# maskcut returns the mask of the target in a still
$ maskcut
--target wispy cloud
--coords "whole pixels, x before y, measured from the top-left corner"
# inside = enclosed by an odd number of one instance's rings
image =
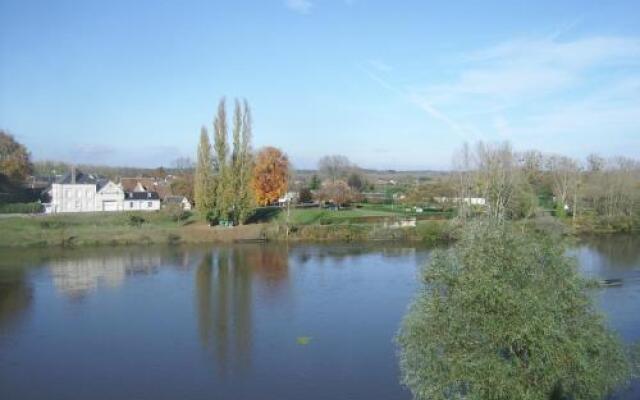
[[[403,98],[435,119],[443,123],[462,139],[466,141],[473,139],[477,139],[479,133],[475,129],[462,125],[439,110],[424,97],[416,93],[414,93],[391,83],[374,72],[370,68],[362,67],[362,69],[368,77],[382,87],[398,96]]]
[[[545,133],[548,141],[553,135],[562,135],[567,142],[576,142],[580,138],[615,131],[623,138],[636,136],[640,122],[640,37],[592,37],[561,41],[558,34],[541,38],[526,38],[507,41],[490,47],[471,51],[461,56],[449,58],[453,78],[443,81],[411,82],[411,89],[421,99],[420,104],[425,104],[439,112],[430,114],[444,121],[444,116],[454,123],[447,123],[455,131],[461,126],[476,126],[495,140],[508,138],[516,142],[530,140]]]
[[[285,0],[285,5],[291,10],[301,14],[309,14],[313,6],[312,1],[308,0]]]

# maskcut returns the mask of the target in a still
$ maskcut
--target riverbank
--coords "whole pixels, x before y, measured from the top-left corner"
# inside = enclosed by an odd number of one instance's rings
[[[381,241],[419,243],[430,245],[444,244],[454,240],[461,226],[440,215],[427,215],[417,219],[414,226],[398,226],[397,222],[404,216],[385,210],[372,210],[360,209],[333,211],[319,209],[303,210],[293,210],[288,216],[280,209],[262,209],[250,224],[231,228],[211,227],[193,214],[178,216],[163,212],[101,213],[46,215],[16,215],[0,217],[0,248],[109,246],[130,245],[212,243],[226,243],[264,240],[298,242],[371,242]],[[577,220],[575,224],[570,220],[547,216],[518,222],[536,230],[565,235],[586,235],[637,232],[637,225],[626,219],[615,219],[599,220],[583,218]]]
[[[273,228],[269,224],[260,223],[230,228],[214,228],[192,216],[179,220],[170,214],[159,212],[139,212],[135,213],[118,213],[46,215],[31,215],[9,216],[0,218],[0,247],[65,247],[164,244],[230,242],[261,239],[267,235],[266,231]]]
[[[386,225],[376,218],[393,216],[384,213],[374,216],[352,211],[333,213],[299,213],[289,224],[278,214],[256,219],[253,223],[232,228],[212,227],[194,215],[179,220],[174,216],[162,212],[62,214],[56,215],[20,215],[4,216],[0,218],[0,248],[110,246],[139,244],[226,243],[263,240],[301,242],[351,241],[396,241],[435,244],[448,241],[450,233],[449,220],[432,220],[418,221],[415,227],[395,227]]]

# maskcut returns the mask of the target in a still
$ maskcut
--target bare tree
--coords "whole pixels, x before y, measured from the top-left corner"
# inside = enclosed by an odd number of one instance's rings
[[[498,219],[503,219],[507,216],[507,212],[515,190],[516,180],[515,158],[510,144],[506,142],[499,144],[486,144],[479,142],[476,147],[478,177],[477,181],[481,192],[487,203],[489,216]]]
[[[552,183],[552,189],[556,202],[563,210],[567,207],[571,208],[574,222],[578,212],[578,204],[579,190],[581,182],[581,171],[578,162],[566,156],[551,155],[547,159],[547,168],[550,174]]]
[[[347,157],[342,155],[329,155],[321,158],[318,163],[318,168],[321,174],[331,181],[332,183],[339,179],[347,177],[353,166]]]
[[[466,219],[470,214],[470,202],[465,200],[474,196],[475,171],[474,158],[468,143],[465,142],[462,147],[454,156],[453,162],[454,172],[455,170],[453,181],[454,186],[456,189],[456,195],[458,199],[458,216],[463,219]]]

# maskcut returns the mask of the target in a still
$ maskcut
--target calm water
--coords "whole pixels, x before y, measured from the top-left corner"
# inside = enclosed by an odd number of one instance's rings
[[[398,384],[398,367],[392,339],[417,286],[418,268],[428,259],[428,250],[393,246],[308,246],[242,245],[230,247],[167,249],[90,249],[62,252],[2,252],[0,263],[0,399],[349,399],[410,399],[410,394]],[[573,249],[585,274],[606,278],[624,278],[624,286],[600,290],[595,294],[611,325],[628,341],[640,339],[640,242],[639,238],[619,237],[589,240]],[[619,398],[635,399],[640,397],[637,385]]]

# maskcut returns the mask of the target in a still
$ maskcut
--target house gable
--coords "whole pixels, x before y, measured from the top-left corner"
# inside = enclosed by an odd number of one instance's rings
[[[122,186],[118,185],[111,181],[108,181],[98,192],[99,194],[104,195],[120,195],[123,199],[124,197],[124,192],[121,187]]]

